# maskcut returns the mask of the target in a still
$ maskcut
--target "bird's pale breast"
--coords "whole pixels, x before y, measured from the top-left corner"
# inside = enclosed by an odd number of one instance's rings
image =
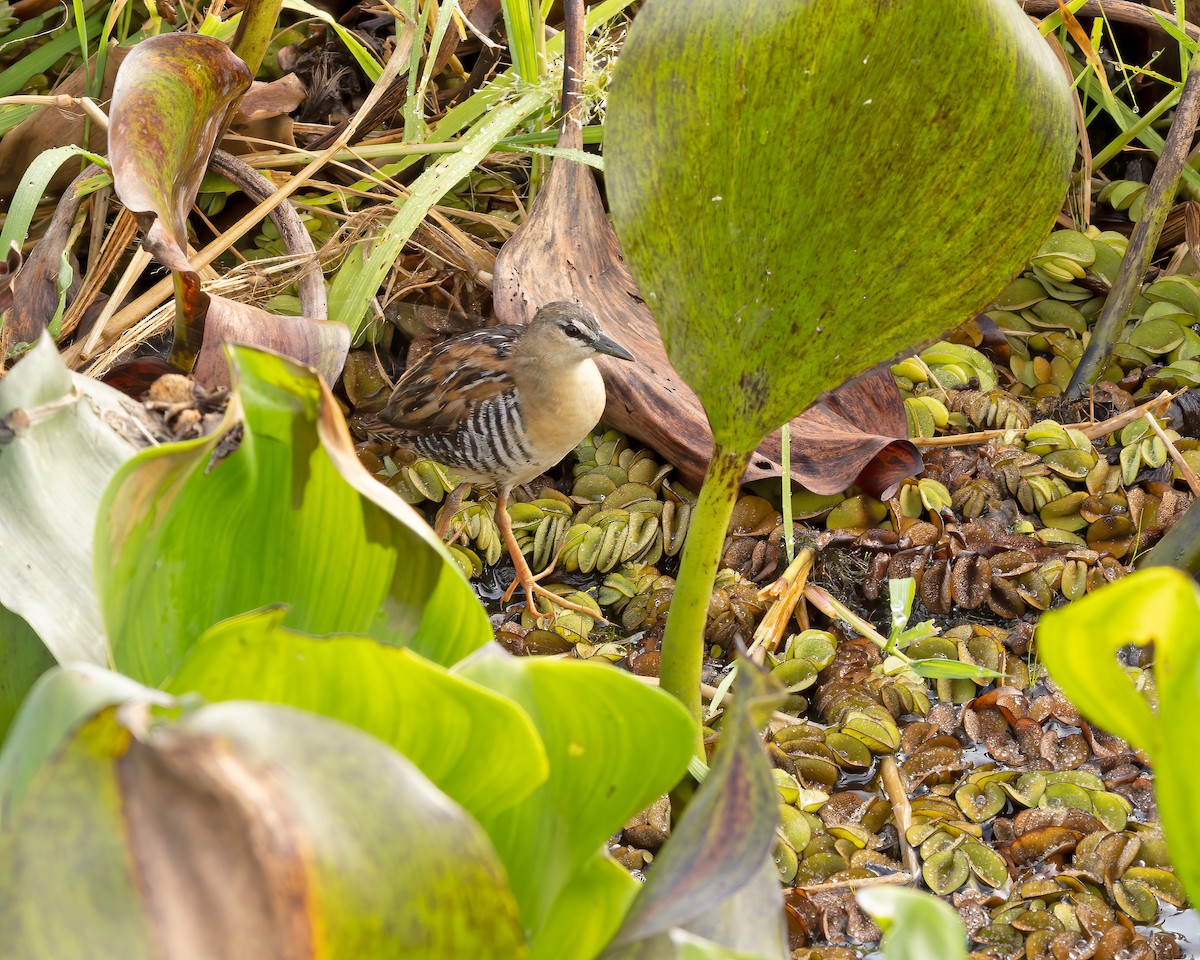
[[[603,414],[605,405],[605,392],[602,378],[594,361],[589,359],[545,381],[539,388],[539,402],[531,406],[526,415],[528,433],[535,446],[536,460],[528,477],[516,482],[524,483],[553,466],[566,457],[597,423]]]

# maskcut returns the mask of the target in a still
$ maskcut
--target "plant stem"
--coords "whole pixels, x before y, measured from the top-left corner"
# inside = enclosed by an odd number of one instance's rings
[[[742,475],[751,453],[726,449],[717,441],[687,535],[680,571],[671,605],[661,650],[660,685],[687,707],[696,721],[696,751],[703,757],[700,686],[704,631],[708,609],[723,544]]]
[[[898,658],[905,663],[912,664],[911,658],[893,647],[890,641],[876,630],[869,622],[860,617],[821,587],[809,583],[804,589],[804,597],[822,612],[833,619],[841,620],[877,646],[885,653]]]
[[[1174,201],[1181,175],[1186,167],[1192,139],[1200,113],[1200,71],[1192,71],[1186,81],[1164,146],[1147,191],[1142,215],[1136,225],[1111,287],[1110,293],[1092,330],[1091,338],[1072,376],[1065,393],[1070,399],[1079,399],[1085,394],[1088,386],[1096,382],[1110,361],[1151,262],[1168,213]]]
[[[257,74],[272,39],[282,5],[282,0],[252,0],[244,5],[236,33],[230,45],[233,52],[245,62],[251,74]],[[89,95],[96,97],[99,91],[89,90]],[[99,76],[103,77],[103,68],[101,64]]]
[[[795,560],[795,541],[792,512],[791,481],[790,422],[785,422],[781,429],[781,458],[782,512],[785,550],[789,565]]]

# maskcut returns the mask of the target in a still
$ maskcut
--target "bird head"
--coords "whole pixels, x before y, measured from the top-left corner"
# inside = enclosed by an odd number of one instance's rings
[[[635,359],[632,353],[602,332],[596,317],[589,309],[580,304],[567,301],[555,301],[540,307],[521,337],[520,350],[528,355],[557,359],[561,362],[581,362],[599,353],[631,361]]]

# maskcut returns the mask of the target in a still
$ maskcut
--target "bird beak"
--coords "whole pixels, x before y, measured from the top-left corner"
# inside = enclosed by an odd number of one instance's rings
[[[634,362],[635,358],[631,352],[621,345],[604,334],[602,332],[595,342],[594,348],[597,352],[625,360]]]

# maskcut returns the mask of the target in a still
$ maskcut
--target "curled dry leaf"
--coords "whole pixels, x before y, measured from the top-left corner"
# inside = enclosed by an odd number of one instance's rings
[[[294,73],[290,73],[273,81],[267,82],[254,81],[240,102],[233,122],[247,122],[267,119],[289,113],[307,98],[304,84]]]
[[[22,261],[21,253],[14,245],[7,253],[4,260],[0,262],[0,315],[4,315],[12,305],[15,293],[15,276],[21,265]]]
[[[196,380],[209,389],[230,385],[229,369],[224,350],[225,342],[258,347],[282,354],[314,368],[328,384],[332,385],[341,371],[350,347],[350,335],[347,326],[337,322],[273,314],[254,306],[202,293],[207,305],[203,327],[204,337],[193,373]]]
[[[240,97],[250,87],[251,77],[244,63],[221,42],[202,36],[166,33],[139,43],[122,64],[113,90],[109,142],[115,191],[127,208],[136,215],[145,235],[143,245],[163,264],[176,271],[189,269],[186,256],[186,219],[216,143]]]
[[[14,278],[10,280],[12,299],[4,324],[4,341],[7,348],[11,349],[23,343],[32,344],[55,316],[59,300],[59,285],[63,262],[75,218],[82,201],[79,191],[85,181],[101,172],[97,165],[89,165],[68,187],[42,237]]]
[[[241,100],[223,144],[224,149],[235,155],[255,152],[261,148],[261,141],[267,141],[295,148],[293,121],[289,114],[307,99],[307,90],[303,82],[292,72],[270,82],[254,81]]]
[[[902,399],[887,366],[879,366],[824,395],[792,422],[792,475],[807,488],[819,494],[836,494],[855,482],[867,492],[881,499],[889,499],[902,481],[923,471],[921,454],[908,439]],[[752,467],[763,471],[765,476],[778,475],[779,433],[770,436],[752,460]],[[764,450],[772,454],[760,462]]]

